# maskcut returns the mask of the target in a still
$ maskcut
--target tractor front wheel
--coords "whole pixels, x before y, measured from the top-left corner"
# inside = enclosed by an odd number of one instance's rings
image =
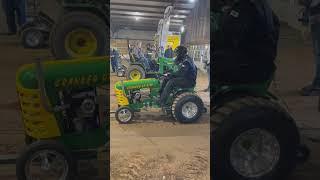
[[[124,77],[125,75],[125,73],[127,70],[126,66],[122,65],[120,65],[122,66],[118,68],[117,72],[117,76],[120,77]]]
[[[43,47],[45,43],[45,36],[43,32],[32,27],[31,27],[22,31],[21,36],[21,40],[24,47],[25,48],[29,48],[34,49]]]
[[[76,164],[73,158],[71,153],[61,144],[55,141],[48,140],[44,141],[38,141],[33,143],[24,150],[20,155],[17,160],[16,167],[16,174],[18,180],[38,179],[47,179],[49,175],[53,179],[61,179],[70,180],[75,179],[76,173]]]
[[[287,112],[278,104],[267,99],[252,97],[244,97],[228,102],[212,112],[211,119],[211,128],[213,131],[211,135],[211,143],[213,146],[212,150],[215,161],[214,170],[214,179],[225,179],[262,180],[269,179],[278,180],[285,179],[285,177],[294,167],[296,163],[296,154],[299,143],[299,134],[296,126],[294,122]]]
[[[118,109],[115,114],[116,120],[121,124],[127,124],[131,122],[134,116],[134,113],[130,108],[126,107],[122,107]]]

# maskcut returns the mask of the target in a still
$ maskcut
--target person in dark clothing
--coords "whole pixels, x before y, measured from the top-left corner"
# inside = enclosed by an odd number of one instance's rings
[[[318,0],[299,0],[299,3],[304,6],[305,6],[306,10],[305,14],[307,21],[308,22],[305,22],[310,24],[311,32],[313,44],[313,49],[315,61],[315,74],[313,80],[311,84],[306,86],[301,89],[300,94],[303,96],[307,96],[318,95],[320,92],[320,1]]]
[[[208,77],[208,87],[202,91],[207,92],[211,91],[210,90],[210,59],[206,61],[205,64],[204,68],[206,69]]]
[[[213,48],[213,62],[212,78],[213,84],[237,84],[260,83],[265,82],[271,79],[276,67],[274,61],[277,54],[277,46],[279,35],[279,20],[273,12],[266,0],[227,0],[223,1],[219,0],[220,4],[214,8],[215,14],[212,18],[217,18],[212,35],[213,39],[211,47]]]
[[[164,57],[167,58],[173,58],[174,54],[173,50],[171,46],[169,46],[168,49],[165,50]]]
[[[160,91],[160,103],[162,106],[166,105],[166,101],[169,95],[175,87],[176,88],[191,88],[195,86],[196,84],[197,72],[197,68],[193,61],[187,54],[188,52],[186,47],[180,46],[175,49],[176,60],[175,58],[175,64],[179,67],[179,70],[170,74],[167,75],[162,84]]]
[[[19,27],[20,27],[26,23],[26,1],[24,0],[2,0],[2,4],[6,17],[7,24],[8,28],[8,35],[13,35],[17,33],[17,31],[16,16],[17,16],[18,23]]]
[[[117,72],[118,68],[119,53],[114,49],[113,49],[111,57],[111,62],[112,70],[113,72]]]

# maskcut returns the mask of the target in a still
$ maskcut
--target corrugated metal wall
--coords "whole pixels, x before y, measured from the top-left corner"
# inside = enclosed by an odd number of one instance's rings
[[[210,0],[197,0],[195,7],[190,14],[187,19],[185,23],[186,25],[186,30],[184,40],[184,44],[189,45],[195,45],[206,44],[210,43]]]

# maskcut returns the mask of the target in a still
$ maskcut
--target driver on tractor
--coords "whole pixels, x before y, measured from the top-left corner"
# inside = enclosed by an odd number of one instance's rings
[[[165,106],[166,105],[166,101],[168,97],[174,88],[191,88],[195,87],[196,83],[197,73],[197,68],[193,61],[188,55],[188,51],[186,47],[182,46],[178,46],[175,50],[174,53],[176,57],[175,62],[175,63],[178,67],[178,71],[165,74],[164,73],[165,78],[161,86],[160,91],[160,102],[161,106]]]

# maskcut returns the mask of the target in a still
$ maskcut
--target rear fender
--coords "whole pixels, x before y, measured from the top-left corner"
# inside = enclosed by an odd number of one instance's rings
[[[210,107],[215,108],[216,108],[221,106],[226,103],[234,100],[240,98],[248,96],[259,97],[260,97],[268,99],[276,99],[276,97],[267,91],[264,93],[241,89],[237,89],[230,87],[226,86],[219,89],[211,95],[211,101],[213,102],[213,106]]]
[[[136,65],[141,67],[145,70],[144,66],[140,63],[135,63],[137,62],[133,63],[130,63],[130,65]]]
[[[84,6],[70,5],[69,4],[64,6],[65,11],[69,12],[74,11],[82,11],[89,12],[96,15],[97,16],[101,18],[105,21],[107,26],[109,27],[110,26],[110,22],[106,12],[105,12],[101,9],[96,7],[90,6],[86,7]]]

